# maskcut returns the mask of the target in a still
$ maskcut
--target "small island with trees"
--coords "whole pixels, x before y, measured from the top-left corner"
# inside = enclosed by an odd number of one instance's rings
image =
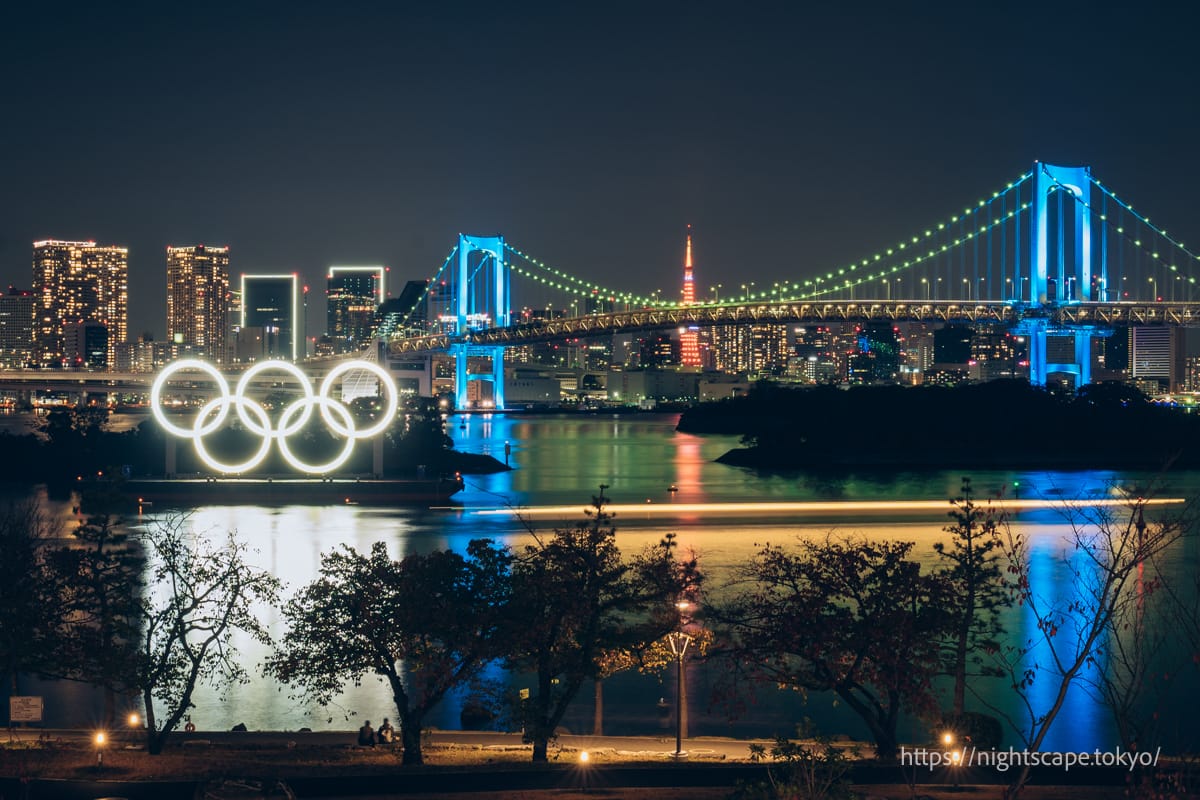
[[[1200,468],[1200,417],[1153,403],[1137,389],[1121,384],[1089,384],[1073,396],[1052,393],[1020,381],[998,381],[955,387],[910,387],[886,386],[790,388],[761,383],[744,396],[698,406],[683,412],[677,428],[684,433],[740,434],[746,447],[729,451],[716,460],[724,464],[768,470],[799,470],[819,468],[988,469],[1023,468],[1062,469],[1159,469],[1168,463],[1181,468]]]

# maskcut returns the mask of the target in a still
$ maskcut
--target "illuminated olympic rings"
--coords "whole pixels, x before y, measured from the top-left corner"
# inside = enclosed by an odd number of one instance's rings
[[[395,417],[399,403],[398,392],[388,373],[376,363],[358,360],[342,362],[329,371],[316,394],[308,377],[295,363],[278,360],[258,362],[244,372],[231,393],[228,381],[215,366],[197,359],[184,359],[171,363],[156,377],[151,390],[151,411],[158,423],[170,434],[193,441],[197,457],[210,469],[226,474],[247,472],[260,465],[269,453],[272,441],[278,439],[281,456],[293,469],[310,474],[324,474],[338,469],[350,458],[356,440],[373,437],[383,432]],[[178,426],[166,417],[161,401],[164,389],[170,377],[184,369],[201,372],[216,385],[221,395],[203,405],[190,427]],[[377,377],[386,397],[386,411],[369,427],[359,430],[351,413],[341,401],[333,399],[330,394],[338,379],[346,373],[360,370],[370,372]],[[288,445],[287,438],[299,431],[310,421],[314,407],[319,407],[322,419],[334,433],[346,439],[341,451],[325,464],[309,464],[297,457]],[[215,431],[226,421],[231,407],[235,409],[238,419],[247,430],[262,437],[262,444],[242,463],[228,464],[213,457],[203,443],[203,437]],[[246,396],[247,389],[260,374],[269,371],[285,372],[302,388],[303,396],[285,407],[277,424],[273,424],[264,407]]]

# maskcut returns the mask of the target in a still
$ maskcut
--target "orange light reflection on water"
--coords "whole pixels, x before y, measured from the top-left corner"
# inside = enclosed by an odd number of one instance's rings
[[[914,513],[933,512],[945,514],[951,508],[946,500],[920,500],[916,501],[838,501],[683,503],[607,504],[604,509],[612,514],[664,517],[676,517],[688,514],[723,515],[734,516],[752,514],[813,514],[832,515],[856,513],[880,513],[889,512]],[[999,512],[1096,508],[1130,508],[1135,501],[1118,498],[1097,498],[1093,499],[1043,499],[1009,500],[992,505]],[[550,518],[583,516],[584,507],[558,505],[474,510],[468,513],[484,516],[518,516],[530,518]],[[1158,506],[1182,504],[1185,498],[1152,498],[1139,501],[1145,506]]]

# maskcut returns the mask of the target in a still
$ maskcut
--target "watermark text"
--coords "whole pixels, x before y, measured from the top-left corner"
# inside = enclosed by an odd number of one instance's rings
[[[1046,752],[1011,749],[1003,750],[978,749],[972,746],[965,746],[953,749],[900,747],[900,763],[902,767],[925,767],[931,771],[941,767],[969,767],[991,768],[1003,773],[1013,767],[1045,767],[1058,768],[1068,771],[1076,767],[1122,767],[1132,772],[1135,768],[1157,766],[1161,750],[1134,752],[1126,751],[1119,747],[1114,750],[1096,750],[1088,752]]]

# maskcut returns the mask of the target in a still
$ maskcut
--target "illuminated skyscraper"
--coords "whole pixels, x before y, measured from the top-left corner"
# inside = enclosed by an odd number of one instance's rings
[[[31,358],[33,341],[34,293],[26,290],[17,290],[10,286],[7,292],[0,295],[0,366],[9,368],[24,367]]]
[[[223,363],[227,356],[226,336],[230,296],[229,275],[229,248],[198,246],[167,247],[167,340],[184,351],[199,355],[213,362]]]
[[[361,349],[374,334],[377,310],[385,298],[385,268],[381,266],[364,266],[360,267],[331,267],[327,277],[327,335],[333,340],[335,352],[348,352]]]
[[[694,367],[701,367],[702,363],[699,345],[699,332],[697,328],[691,327],[680,332],[680,362],[683,366]],[[695,304],[695,295],[690,227],[689,223],[686,242],[683,285],[682,294],[682,305],[687,306]]]
[[[1184,329],[1159,326],[1132,326],[1128,329],[1130,374],[1136,385],[1140,384],[1152,391],[1151,385],[1157,383],[1162,390],[1176,391],[1183,380],[1185,371],[1184,365],[1186,354]]]
[[[66,327],[84,322],[101,323],[107,330],[107,366],[115,365],[117,344],[126,341],[128,332],[128,249],[121,247],[96,245],[95,241],[76,241],[43,240],[33,243],[34,345],[34,360],[41,365],[63,364],[66,354]]]
[[[251,360],[259,358],[281,358],[297,360],[306,354],[299,279],[296,273],[288,274],[255,275],[243,274],[241,278],[241,302],[242,308],[239,335],[249,338],[258,337],[259,344],[251,354],[239,345],[239,357]]]

